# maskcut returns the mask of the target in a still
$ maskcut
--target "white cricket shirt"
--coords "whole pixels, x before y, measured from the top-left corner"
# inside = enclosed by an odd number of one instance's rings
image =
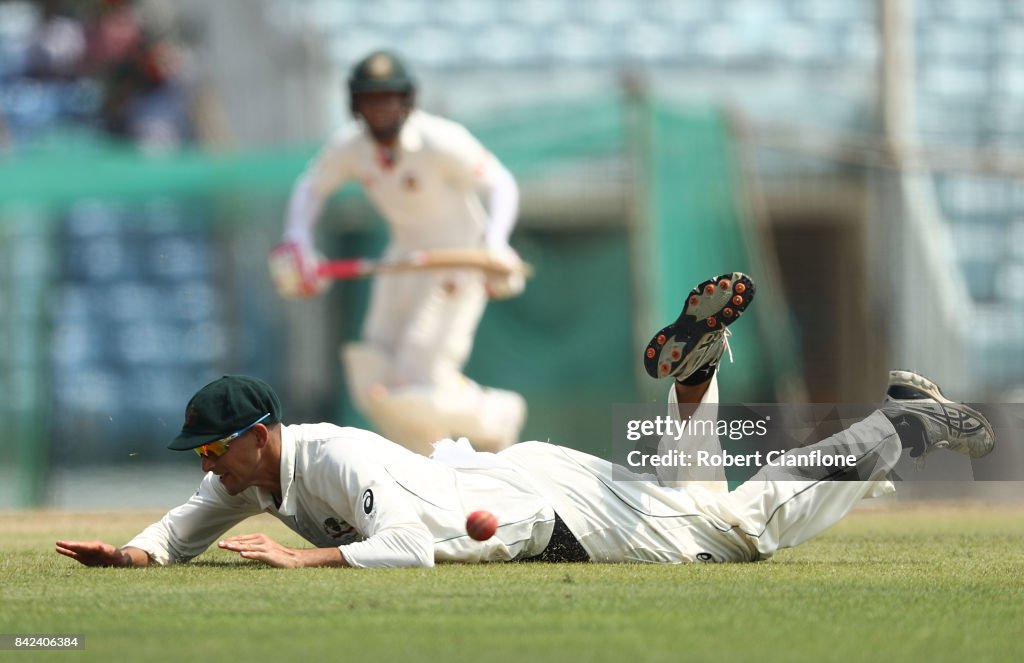
[[[488,150],[461,125],[420,110],[413,110],[403,125],[392,163],[359,122],[353,122],[339,130],[322,149],[296,183],[289,206],[285,237],[301,243],[310,241],[313,227],[327,197],[349,181],[358,181],[388,223],[393,248],[400,251],[446,247],[482,247],[489,218],[480,196],[508,176],[506,170]]]
[[[209,472],[194,495],[125,545],[144,549],[157,564],[184,562],[198,555],[244,518],[263,512],[270,513],[316,547],[339,546],[351,567],[432,566],[435,561],[481,562],[502,561],[541,554],[553,530],[554,511],[513,468],[455,469],[417,454],[368,431],[327,424],[282,426],[281,503],[278,507],[270,491],[252,486],[234,497],[228,494],[217,476]],[[473,541],[464,529],[467,513],[483,508],[497,514],[502,524],[496,535],[486,542]]]

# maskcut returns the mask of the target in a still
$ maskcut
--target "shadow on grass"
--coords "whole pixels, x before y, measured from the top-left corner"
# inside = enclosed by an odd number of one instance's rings
[[[187,566],[197,568],[236,569],[242,570],[267,569],[273,569],[273,567],[261,562],[248,560],[242,561],[201,560],[199,561],[192,561],[188,562]]]

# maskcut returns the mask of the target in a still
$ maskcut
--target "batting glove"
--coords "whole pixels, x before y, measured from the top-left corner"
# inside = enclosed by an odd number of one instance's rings
[[[525,290],[526,280],[523,262],[516,251],[509,246],[491,250],[497,259],[507,264],[509,270],[503,273],[489,272],[486,278],[485,286],[488,297],[497,300],[510,298],[520,295]]]
[[[319,264],[323,261],[322,257],[309,246],[304,246],[294,242],[284,242],[273,247],[268,256],[268,263],[272,280],[276,289],[283,298],[310,298],[321,294],[328,288],[330,281],[318,275]]]

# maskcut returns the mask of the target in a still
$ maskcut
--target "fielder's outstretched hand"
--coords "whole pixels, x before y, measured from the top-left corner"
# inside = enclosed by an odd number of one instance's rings
[[[297,549],[285,547],[264,534],[258,533],[230,537],[219,542],[218,546],[222,549],[236,552],[243,558],[261,561],[278,568],[294,568],[324,566],[344,566],[345,562],[338,548]]]
[[[60,541],[56,542],[56,552],[69,557],[87,566],[100,567],[123,567],[132,566],[132,558],[121,549],[111,544],[100,541]]]

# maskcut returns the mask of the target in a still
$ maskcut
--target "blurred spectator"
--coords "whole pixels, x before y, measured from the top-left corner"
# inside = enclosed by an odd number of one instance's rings
[[[85,32],[78,20],[68,15],[61,0],[38,0],[40,15],[39,23],[32,34],[26,56],[25,74],[29,77],[47,80],[54,79],[69,79],[78,75],[86,50]]]
[[[0,93],[7,102],[2,110],[6,129],[0,123],[0,145],[26,146],[44,137],[53,130],[72,125],[135,143],[146,150],[170,150],[200,138],[219,148],[230,143],[230,132],[222,118],[217,94],[196,84],[197,76],[190,62],[174,0],[28,0],[16,4],[21,13],[22,31],[6,45],[6,58],[11,76],[0,79]]]
[[[106,77],[106,93],[102,112],[104,126],[112,135],[130,140],[146,148],[165,149],[176,147],[193,139],[188,87],[182,75],[182,54],[174,43],[167,39],[144,36],[134,50],[112,66]]]
[[[100,0],[95,9],[95,14],[86,32],[87,40],[87,61],[90,71],[100,71],[131,58],[142,44],[143,38],[142,23],[131,0]]]

